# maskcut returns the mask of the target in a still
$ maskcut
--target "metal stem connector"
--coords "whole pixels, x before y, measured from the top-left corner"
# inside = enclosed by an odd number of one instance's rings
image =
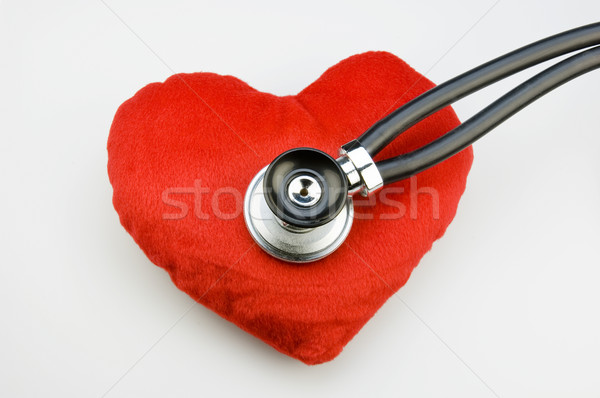
[[[373,160],[366,150],[357,140],[353,140],[342,146],[339,151],[341,156],[337,161],[347,176],[350,195],[359,191],[362,196],[366,196],[383,186],[383,180]]]

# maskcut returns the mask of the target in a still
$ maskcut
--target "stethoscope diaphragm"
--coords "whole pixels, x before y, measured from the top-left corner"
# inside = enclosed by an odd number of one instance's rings
[[[353,202],[351,197],[345,194],[343,204],[336,216],[325,224],[311,228],[299,227],[288,223],[277,217],[268,205],[266,199],[264,185],[264,177],[268,167],[265,167],[254,177],[249,186],[244,199],[244,216],[246,225],[253,239],[264,251],[277,258],[290,262],[304,263],[318,260],[332,253],[343,243],[351,229],[354,215]],[[294,186],[288,187],[294,189]]]

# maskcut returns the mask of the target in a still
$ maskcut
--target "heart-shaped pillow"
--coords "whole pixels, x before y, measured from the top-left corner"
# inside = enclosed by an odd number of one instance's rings
[[[472,161],[471,148],[410,179],[385,187],[370,199],[356,199],[354,224],[346,241],[335,253],[320,261],[300,265],[280,261],[263,252],[253,241],[246,228],[242,212],[243,196],[254,175],[282,152],[295,147],[315,147],[336,157],[339,146],[359,136],[373,123],[412,98],[435,86],[394,55],[384,52],[370,52],[350,57],[327,70],[320,78],[297,95],[281,97],[258,91],[236,78],[209,73],[176,74],[162,83],[149,84],[120,106],[113,121],[108,142],[108,172],[114,191],[113,202],[122,224],[153,263],[167,270],[176,286],[207,307],[282,352],[311,365],[332,360],[390,296],[404,284],[415,266],[436,240],[441,237],[454,216]],[[384,158],[414,150],[460,124],[453,110],[448,106],[398,137],[378,158]]]

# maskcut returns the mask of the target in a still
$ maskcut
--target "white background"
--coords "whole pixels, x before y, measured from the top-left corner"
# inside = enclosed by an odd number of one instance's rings
[[[153,1],[0,1],[0,209],[0,397],[326,396],[481,397],[600,397],[600,252],[600,96],[600,71],[581,77],[528,107],[475,145],[475,162],[455,221],[396,296],[392,297],[334,361],[311,368],[278,352],[194,302],[173,286],[167,274],[149,262],[120,224],[111,203],[112,192],[106,173],[108,131],[116,108],[145,84],[165,79],[174,72],[208,71],[235,75],[260,90],[282,95],[297,93],[340,59],[366,50],[387,50],[397,55],[438,83],[507,51],[546,36],[600,19],[600,1],[583,1],[417,1],[289,2]],[[458,103],[454,108],[463,120],[533,72],[527,72]]]

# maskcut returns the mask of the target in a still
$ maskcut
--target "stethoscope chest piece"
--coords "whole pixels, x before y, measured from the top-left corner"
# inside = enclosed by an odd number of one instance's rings
[[[343,243],[351,228],[354,214],[352,198],[348,194],[347,181],[344,173],[337,162],[323,152],[308,148],[299,148],[284,153],[274,160],[269,166],[262,169],[252,180],[245,195],[244,206],[244,216],[247,227],[254,240],[261,248],[274,257],[291,262],[311,262],[322,258],[332,253]]]

